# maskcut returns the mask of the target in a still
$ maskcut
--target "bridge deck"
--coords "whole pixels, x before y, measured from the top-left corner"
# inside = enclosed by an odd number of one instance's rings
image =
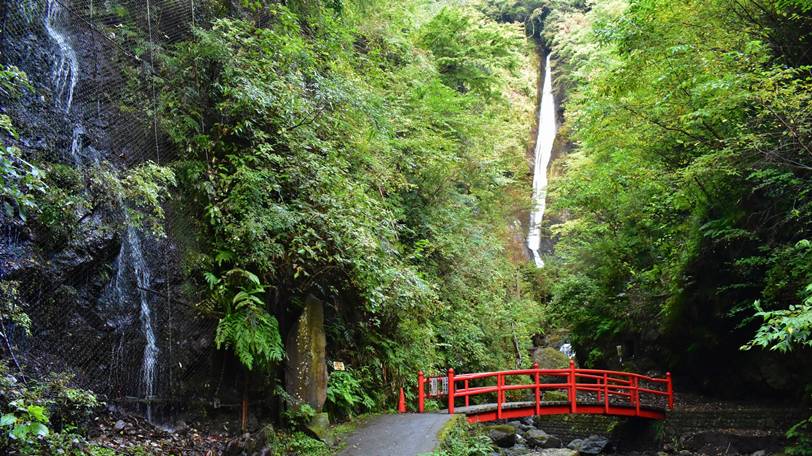
[[[638,415],[637,408],[630,404],[611,404],[607,407],[603,402],[579,402],[576,407],[575,414],[597,414],[619,416],[637,416],[654,419],[664,419],[666,412],[665,408],[641,405]],[[498,419],[497,414],[498,405],[494,402],[463,407],[455,407],[454,414],[466,414],[468,422],[472,423],[492,421]],[[521,402],[508,402],[501,404],[502,412],[501,419],[511,419],[536,415],[535,401],[523,401]],[[538,416],[550,415],[573,414],[569,401],[551,401],[540,404]],[[444,414],[449,412],[445,409]]]
[[[665,419],[667,409],[673,409],[673,387],[670,372],[663,379],[635,373],[590,369],[577,369],[571,359],[568,369],[540,369],[536,363],[529,369],[455,375],[454,369],[449,369],[447,376],[425,377],[422,371],[418,373],[418,412],[424,412],[426,399],[442,399],[447,401],[448,413],[465,414],[469,422],[479,422],[539,415],[580,414],[590,414],[639,417],[654,419]],[[550,401],[545,398],[556,399],[562,394],[566,397],[567,401]],[[464,406],[458,407],[456,402],[463,402]],[[477,405],[469,405],[473,402],[484,403]],[[551,392],[559,392],[551,397]]]

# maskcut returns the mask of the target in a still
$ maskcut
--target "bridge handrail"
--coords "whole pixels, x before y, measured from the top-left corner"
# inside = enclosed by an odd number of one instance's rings
[[[570,413],[576,413],[578,406],[577,395],[579,391],[597,393],[597,402],[603,402],[605,412],[609,414],[611,396],[628,398],[628,406],[635,408],[636,416],[640,416],[641,402],[641,394],[665,397],[668,409],[673,410],[673,386],[670,372],[663,379],[641,374],[597,369],[576,369],[571,359],[569,368],[561,369],[539,369],[537,362],[531,369],[524,369],[455,375],[453,368],[448,370],[447,383],[447,391],[429,396],[425,395],[425,384],[430,379],[439,377],[425,377],[422,371],[418,373],[418,411],[423,413],[425,398],[448,395],[448,412],[453,415],[456,398],[464,398],[465,405],[469,406],[471,396],[496,393],[497,399],[497,417],[501,419],[506,391],[534,390],[536,414],[539,414],[544,390],[559,390],[566,389]],[[505,378],[517,376],[530,376],[534,382],[527,384],[505,384]],[[469,382],[489,378],[496,378],[496,385],[471,387]],[[540,381],[542,377],[566,377],[565,383],[548,383]],[[645,383],[663,385],[664,391],[646,387]],[[578,380],[593,380],[594,382],[585,383]],[[462,383],[462,388],[457,388],[458,383]]]

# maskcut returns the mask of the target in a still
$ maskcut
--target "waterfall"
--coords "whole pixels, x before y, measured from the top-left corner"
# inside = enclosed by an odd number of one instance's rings
[[[72,105],[74,92],[79,76],[79,63],[74,49],[66,32],[60,29],[59,23],[65,14],[65,9],[60,0],[47,0],[45,18],[45,26],[48,36],[57,44],[58,50],[57,58],[53,68],[51,76],[53,86],[54,100],[57,107],[63,109],[65,113],[69,113]]]
[[[117,272],[113,284],[115,297],[121,302],[127,299],[126,287],[128,283],[126,275],[129,271],[134,275],[136,289],[134,294],[138,296],[141,323],[146,342],[144,349],[141,371],[141,380],[147,405],[146,416],[148,421],[152,421],[151,412],[151,406],[149,402],[155,394],[155,379],[158,350],[149,301],[148,291],[151,285],[151,272],[144,256],[141,241],[134,227],[127,227],[126,235],[122,242],[119,255],[116,262]]]
[[[78,167],[82,165],[82,159],[81,155],[83,150],[83,136],[86,133],[83,126],[78,122],[74,127],[72,134],[72,138],[70,154],[73,160],[74,164]]]
[[[545,70],[542,94],[539,111],[538,128],[538,134],[535,148],[533,190],[532,198],[533,206],[530,217],[529,230],[527,238],[527,245],[533,256],[534,261],[537,267],[542,268],[544,264],[539,251],[541,246],[541,226],[546,205],[547,186],[548,182],[547,171],[550,160],[557,131],[555,102],[552,90],[552,82],[550,62],[550,55],[548,54],[545,65]]]

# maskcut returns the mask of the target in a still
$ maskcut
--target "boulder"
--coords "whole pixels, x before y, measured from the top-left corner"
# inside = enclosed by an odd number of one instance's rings
[[[564,354],[552,347],[536,348],[532,354],[533,362],[538,363],[541,369],[561,369],[569,367],[569,358]]]
[[[549,449],[553,449],[560,448],[564,445],[560,438],[557,437],[553,435],[550,435],[546,442],[542,445],[542,448]]]
[[[601,453],[610,441],[607,438],[595,435],[592,435],[585,439],[576,439],[569,443],[568,448],[571,449],[576,450],[583,455],[596,455]]]
[[[517,441],[516,429],[512,426],[508,425],[492,425],[484,428],[487,434],[494,444],[502,448],[509,448],[515,445]]]
[[[683,436],[681,440],[683,449],[689,450],[693,453],[716,454],[720,454],[724,453],[731,454],[750,454],[767,448],[771,449],[774,445],[769,436],[762,436],[742,435],[721,431],[705,431],[697,433]]]
[[[286,338],[287,357],[286,372],[286,391],[294,398],[303,403],[307,403],[317,411],[321,411],[326,400],[327,384],[328,379],[326,361],[326,336],[324,326],[324,307],[321,301],[312,296],[308,296],[302,313],[297,322],[291,329]]]
[[[537,450],[533,452],[528,454],[527,456],[579,456],[578,451],[570,449],[564,448],[558,448],[554,449],[547,449]]]
[[[307,426],[307,429],[312,435],[328,445],[332,446],[336,442],[329,428],[330,423],[328,413],[317,413]]]
[[[275,430],[272,424],[267,424],[259,430],[256,434],[257,445],[264,447],[271,447],[275,444],[277,440]]]
[[[227,443],[226,448],[222,451],[223,456],[240,456],[254,453],[252,452],[256,444],[256,441],[250,434],[246,433],[239,437],[231,440]]]
[[[534,426],[524,423],[526,422],[516,420],[514,421],[510,421],[506,424],[513,426],[513,427],[522,431],[526,431],[530,429],[534,428]]]
[[[550,438],[550,435],[542,430],[533,428],[529,430],[525,433],[525,437],[527,441],[527,445],[532,448],[544,448],[544,446]]]

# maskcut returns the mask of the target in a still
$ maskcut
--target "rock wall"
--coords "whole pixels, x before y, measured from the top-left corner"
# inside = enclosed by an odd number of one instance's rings
[[[324,304],[313,296],[308,296],[302,313],[295,325],[291,328],[286,341],[287,354],[286,375],[286,387],[288,394],[300,401],[308,404],[317,411],[321,411],[326,400],[327,384],[328,378],[326,360],[326,335],[324,327]]]
[[[143,411],[146,403],[170,404],[167,409],[196,400],[223,403],[238,399],[237,382],[222,355],[213,350],[214,320],[201,318],[192,306],[184,282],[181,251],[185,251],[189,228],[182,209],[166,206],[165,237],[157,237],[142,229],[128,241],[125,210],[112,181],[146,160],[159,161],[173,156],[171,147],[156,128],[156,119],[144,116],[152,96],[144,82],[150,68],[146,59],[135,59],[136,47],[118,36],[126,32],[159,45],[188,36],[195,1],[153,0],[150,11],[141,0],[98,2],[87,0],[0,1],[0,58],[4,65],[15,65],[26,73],[31,83],[19,99],[3,100],[2,113],[10,116],[20,135],[5,142],[19,148],[24,158],[47,168],[51,186],[38,216],[23,220],[0,212],[0,280],[18,283],[21,300],[33,323],[30,338],[19,328],[12,340],[29,375],[44,375],[54,370],[72,373],[78,386],[92,389],[109,402],[127,404]],[[149,315],[149,336],[145,322],[145,308]],[[145,350],[153,336],[155,349]],[[148,353],[156,359],[149,369]]]

